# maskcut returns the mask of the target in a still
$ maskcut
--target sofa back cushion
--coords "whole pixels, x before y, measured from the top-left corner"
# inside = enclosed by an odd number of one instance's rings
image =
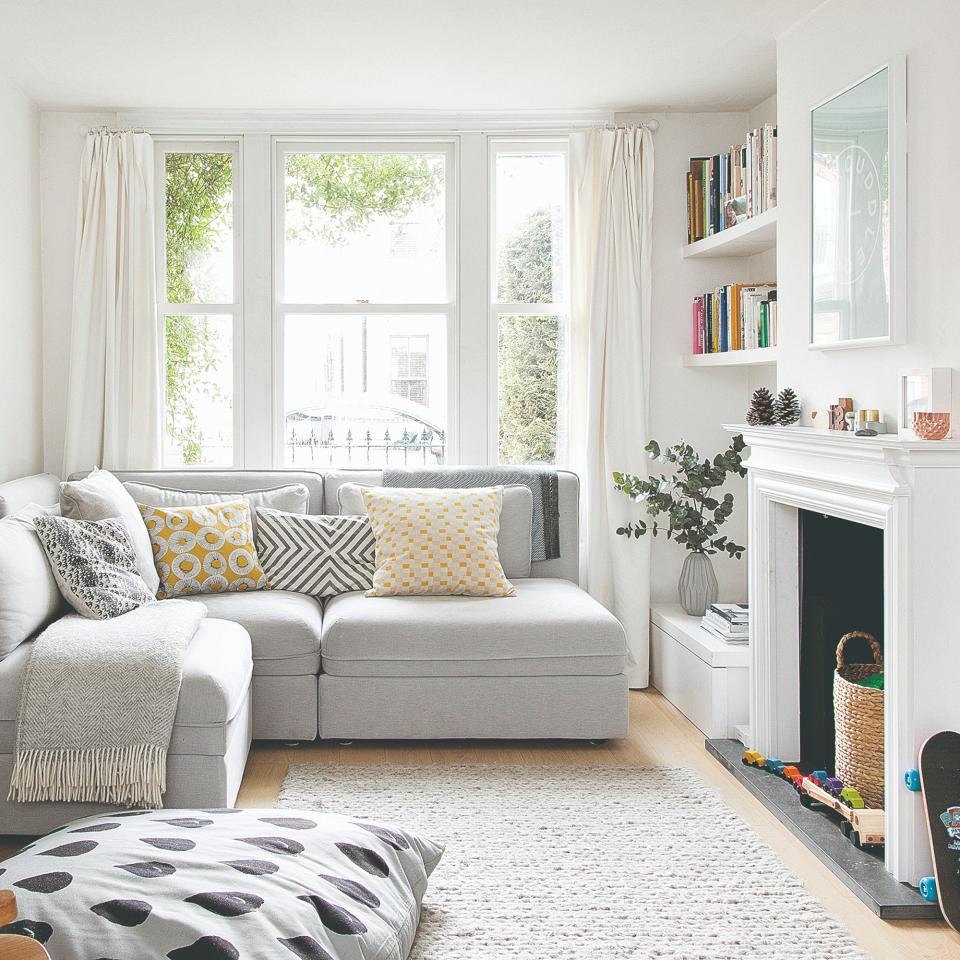
[[[33,523],[34,517],[51,515],[60,512],[58,507],[45,508],[32,503],[0,521],[0,659],[4,658],[19,645],[44,627],[66,608],[52,570]]]
[[[524,486],[512,485],[504,487],[497,544],[499,561],[507,578],[511,580],[528,578],[531,574],[531,562],[533,499],[530,489]],[[366,515],[363,496],[364,489],[373,489],[372,485],[349,483],[338,486],[338,512],[342,515]]]
[[[69,519],[93,522],[118,517],[124,521],[137,558],[138,570],[150,591],[156,593],[159,583],[151,542],[136,503],[117,478],[108,470],[94,469],[87,477],[62,483],[60,487],[60,501],[62,516]]]
[[[292,469],[288,470],[197,469],[189,468],[176,470],[116,471],[116,475],[123,483],[136,482],[166,489],[217,494],[220,500],[233,499],[250,491],[264,491],[299,483],[308,489],[307,513],[316,514],[324,513],[324,476],[318,471]]]
[[[134,481],[125,481],[123,485],[137,503],[165,509],[202,505],[221,502],[226,498],[223,492],[212,492],[201,490],[187,490]],[[290,513],[304,514],[308,512],[309,492],[303,483],[291,483],[268,488],[237,491],[248,503],[253,514],[259,508],[267,508]]]

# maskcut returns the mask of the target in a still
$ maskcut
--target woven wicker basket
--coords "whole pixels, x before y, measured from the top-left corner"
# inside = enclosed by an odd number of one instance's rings
[[[884,804],[884,690],[861,686],[856,682],[883,671],[882,652],[878,640],[871,634],[855,630],[842,637],[837,648],[834,687],[836,774],[845,784],[855,787],[861,795],[867,807],[883,809]],[[864,638],[869,642],[874,658],[873,664],[853,663],[847,664],[844,657],[845,643],[854,638]]]

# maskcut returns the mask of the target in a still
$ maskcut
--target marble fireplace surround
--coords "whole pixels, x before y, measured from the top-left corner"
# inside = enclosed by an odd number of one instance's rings
[[[800,427],[724,425],[729,432],[742,434],[748,445],[748,589],[751,608],[750,741],[763,754],[794,760],[799,754],[799,510],[805,509],[879,528],[884,532],[885,762],[887,820],[886,869],[897,879],[915,884],[930,871],[930,856],[919,796],[904,789],[902,772],[916,763],[919,745],[940,729],[960,729],[960,457],[960,441],[919,441],[890,436],[860,439],[851,434]]]

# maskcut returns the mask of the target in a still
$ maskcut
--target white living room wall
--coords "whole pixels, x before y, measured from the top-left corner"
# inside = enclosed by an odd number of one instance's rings
[[[838,395],[852,396],[858,406],[880,407],[888,419],[896,417],[898,371],[911,367],[960,365],[960,324],[956,304],[957,265],[960,261],[960,198],[953,182],[960,145],[956,88],[956,47],[960,26],[960,6],[951,0],[929,0],[920,7],[886,0],[830,0],[778,39],[779,177],[779,235],[778,256],[781,344],[778,383],[796,387],[807,410],[835,402]],[[824,351],[808,349],[809,295],[810,109],[897,55],[906,55],[908,128],[907,239],[907,339],[903,345]],[[954,373],[954,407],[960,387]]]
[[[40,471],[42,467],[42,400],[39,195],[39,116],[35,105],[4,75],[0,74],[0,188],[0,341],[4,346],[4,373],[0,380],[0,408],[3,412],[3,426],[0,430],[0,481]]]
[[[694,296],[721,284],[773,279],[775,263],[771,253],[745,259],[683,260],[680,252],[686,243],[686,175],[690,157],[716,154],[742,141],[749,128],[775,117],[775,98],[767,99],[752,112],[704,113],[618,114],[617,122],[630,123],[655,117],[661,124],[655,135],[652,369],[649,436],[666,445],[684,439],[702,454],[712,456],[728,447],[731,437],[720,425],[743,420],[751,390],[760,385],[773,386],[772,367],[685,368],[682,363],[683,356],[692,352],[691,304]],[[651,602],[676,602],[678,579],[686,551],[661,537],[654,541],[651,568]],[[717,556],[714,563],[723,601],[746,600],[746,562]],[[737,542],[746,544],[746,482],[734,477],[728,487],[737,499],[738,507],[724,530]],[[647,460],[622,467],[628,472],[643,473],[653,465]],[[624,519],[641,511],[623,500]]]

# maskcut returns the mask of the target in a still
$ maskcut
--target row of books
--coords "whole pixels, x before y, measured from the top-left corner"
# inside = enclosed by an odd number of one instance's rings
[[[710,606],[701,620],[701,625],[710,632],[729,643],[747,644],[749,640],[749,610],[747,604],[714,603]]]
[[[769,123],[749,132],[745,143],[732,146],[728,153],[690,159],[687,184],[688,244],[720,232],[776,206],[777,154],[777,127]]]
[[[693,328],[693,354],[707,354],[774,346],[777,341],[777,292],[775,284],[728,284],[694,298],[692,314]]]

